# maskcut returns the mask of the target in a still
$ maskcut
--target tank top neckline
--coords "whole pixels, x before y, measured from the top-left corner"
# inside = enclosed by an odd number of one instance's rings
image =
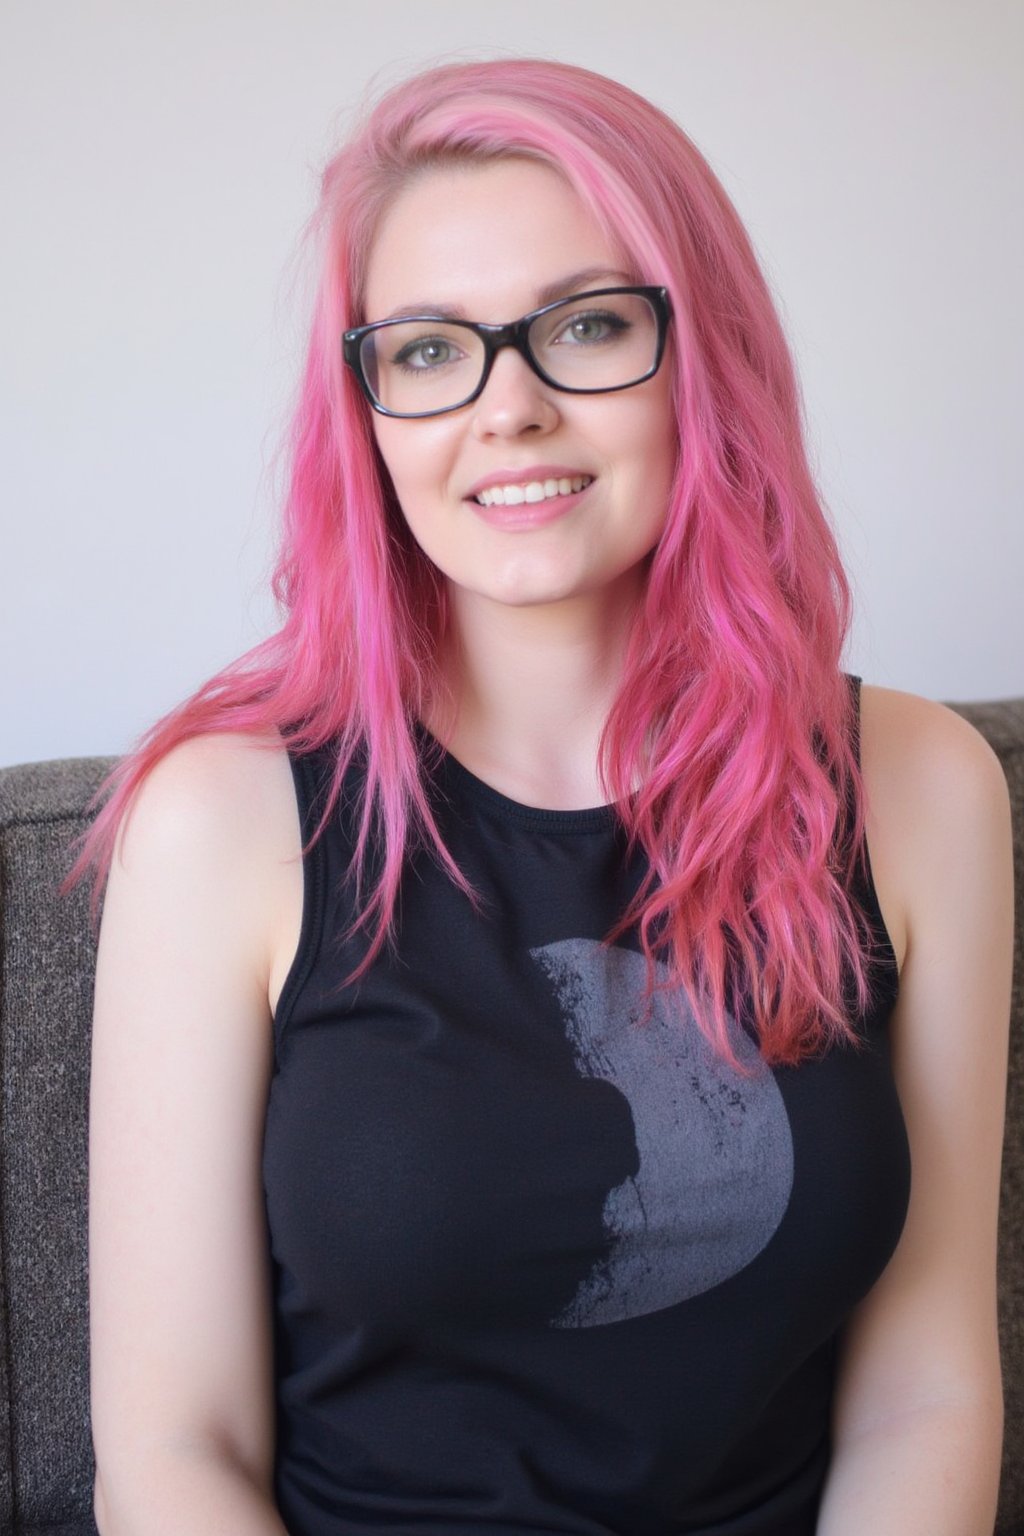
[[[450,753],[422,722],[416,721],[415,728],[430,756],[431,771],[447,790],[467,797],[477,804],[498,814],[508,820],[536,830],[571,833],[603,831],[613,829],[617,822],[616,802],[579,809],[555,809],[531,806],[515,800],[481,779]]]
[[[433,772],[447,790],[462,794],[478,805],[522,826],[554,833],[581,833],[614,830],[618,821],[618,802],[573,810],[557,809],[529,806],[508,796],[481,779],[457,759],[421,721],[414,719],[414,729],[430,758]],[[854,729],[859,753],[859,691],[861,680],[858,674],[845,673],[848,685],[855,691]]]

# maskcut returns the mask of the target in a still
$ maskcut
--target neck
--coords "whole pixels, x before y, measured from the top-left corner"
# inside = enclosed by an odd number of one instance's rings
[[[446,670],[457,710],[453,723],[425,722],[463,764],[499,789],[528,803],[575,806],[598,804],[604,797],[597,774],[597,750],[602,729],[620,685],[624,657],[640,585],[633,572],[619,589],[579,595],[563,603],[509,606],[457,589],[452,589],[453,642]]]

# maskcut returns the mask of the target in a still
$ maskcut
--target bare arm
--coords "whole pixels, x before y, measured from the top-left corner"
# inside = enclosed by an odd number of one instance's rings
[[[266,991],[275,841],[265,828],[280,827],[283,756],[258,753],[246,741],[219,736],[182,745],[155,768],[120,838],[106,892],[97,963],[90,1094],[90,1326],[92,1427],[97,1466],[95,1509],[104,1536],[287,1536],[272,1499],[274,1441],[269,1251],[263,1206],[260,1154],[272,1055],[272,1024]]]
[[[996,1512],[1003,1422],[996,1302],[996,1245],[1006,1081],[1012,952],[1013,886],[1009,795],[999,762],[979,734],[944,707],[884,689],[888,697],[873,748],[865,735],[865,778],[873,753],[880,833],[890,867],[904,870],[908,945],[892,1027],[894,1068],[912,1150],[912,1194],[905,1228],[894,1256],[845,1329],[833,1423],[834,1454],[819,1518],[818,1536],[991,1536]]]

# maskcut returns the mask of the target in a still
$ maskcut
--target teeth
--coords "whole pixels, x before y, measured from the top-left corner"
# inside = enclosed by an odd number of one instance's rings
[[[497,487],[493,487],[481,493],[475,498],[478,504],[485,506],[498,505],[518,505],[524,503],[535,503],[560,495],[567,495],[581,490],[592,482],[592,476],[575,476]]]

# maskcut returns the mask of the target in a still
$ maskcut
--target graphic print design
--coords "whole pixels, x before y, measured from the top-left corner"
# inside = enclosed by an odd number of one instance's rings
[[[610,1247],[550,1326],[570,1328],[609,1324],[661,1310],[711,1289],[740,1271],[762,1251],[778,1228],[787,1207],[793,1180],[793,1147],[788,1115],[776,1080],[745,1031],[732,1021],[730,1039],[738,1060],[756,1074],[745,1080],[714,1054],[689,1010],[668,1012],[656,997],[648,1021],[639,1023],[646,962],[641,954],[578,937],[529,951],[552,983],[581,1075],[611,1082],[625,1097],[632,1111],[639,1162],[638,1173],[609,1191],[602,1216]],[[658,965],[658,981],[666,979],[666,968]]]

